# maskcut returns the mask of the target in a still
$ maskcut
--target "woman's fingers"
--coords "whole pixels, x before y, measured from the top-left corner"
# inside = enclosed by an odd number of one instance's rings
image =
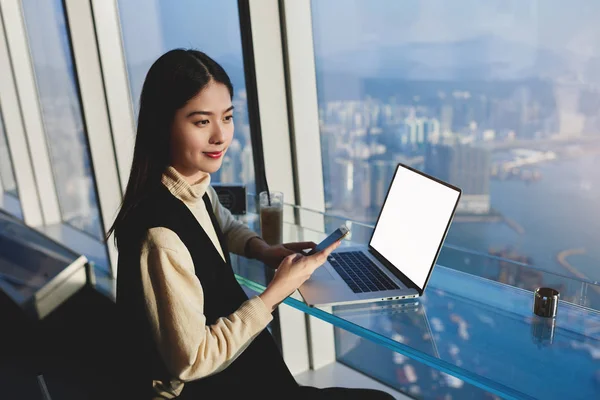
[[[290,265],[294,263],[298,255],[296,252],[285,257],[282,261],[280,265]]]
[[[329,255],[340,245],[341,241],[337,241],[323,250],[311,256],[306,257],[307,261],[309,261],[313,266],[313,270],[315,270],[326,262]]]

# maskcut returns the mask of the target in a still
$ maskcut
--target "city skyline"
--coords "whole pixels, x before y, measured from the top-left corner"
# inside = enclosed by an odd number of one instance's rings
[[[314,42],[326,211],[370,224],[375,222],[397,162],[406,163],[463,188],[465,192],[447,239],[447,245],[464,248],[477,254],[501,257],[558,273],[594,280],[600,279],[600,271],[596,267],[600,254],[589,237],[600,237],[600,220],[594,216],[594,198],[600,199],[600,175],[585,166],[600,160],[600,120],[597,111],[600,106],[600,41],[600,28],[585,14],[590,10],[549,2],[504,2],[504,10],[498,13],[499,2],[486,3],[463,1],[449,5],[437,1],[413,2],[384,2],[387,6],[378,8],[365,1],[341,1],[312,2]],[[469,255],[442,256],[439,262],[469,272]],[[555,25],[550,22],[562,16],[563,24]],[[473,7],[458,7],[469,3]]]
[[[327,70],[344,51],[328,52],[340,32],[320,29],[325,10],[336,2],[315,2],[313,6],[319,110],[327,210],[350,213],[370,222],[381,204],[395,164],[400,161],[418,167],[465,187],[465,195],[459,211],[496,216],[489,182],[505,179],[532,182],[543,178],[537,166],[574,156],[560,148],[565,140],[587,139],[600,133],[600,121],[594,105],[600,104],[600,93],[593,82],[594,75],[567,73],[584,69],[596,62],[596,52],[571,48],[579,55],[565,63],[564,56],[555,56],[566,44],[546,46],[546,32],[540,36],[536,26],[545,24],[540,17],[549,6],[534,5],[532,13],[516,18],[519,29],[509,34],[495,23],[486,26],[460,28],[461,32],[445,37],[419,33],[418,25],[411,22],[410,37],[388,37],[379,44],[372,41],[363,57],[400,46],[405,52],[395,51],[392,57],[371,57],[370,65],[387,70],[396,65],[395,78],[391,78],[375,67],[376,77],[365,74],[360,63],[342,63],[351,71],[335,70],[333,74]],[[235,83],[236,135],[221,171],[214,175],[214,182],[254,184],[253,167],[245,94],[239,26],[227,16],[237,12],[234,2],[223,2],[217,20],[229,21],[222,29],[228,34],[209,40],[196,40],[215,27],[216,22],[200,27],[180,23],[185,6],[168,11],[160,1],[143,10],[142,27],[134,12],[135,2],[119,2],[132,97],[135,108],[145,73],[154,59],[172,47],[200,46],[224,64]],[[87,171],[90,162],[74,156],[85,152],[86,142],[76,138],[84,137],[79,104],[69,52],[64,20],[58,17],[62,10],[55,2],[53,26],[29,28],[31,39],[39,88],[42,98],[47,134],[59,140],[53,145],[62,155],[61,142],[80,149],[70,152],[75,158],[65,167],[67,159],[53,154],[53,164],[57,174],[72,170]],[[93,182],[66,183],[58,189],[64,199],[85,185],[90,194],[90,201],[78,195],[72,198],[72,205],[64,201],[66,213],[98,219],[89,207],[94,208]],[[472,79],[464,81],[462,70],[473,60],[463,54],[488,54],[472,70]],[[446,54],[454,67],[442,63],[440,68],[455,72],[444,75],[434,69],[421,68],[435,65],[440,54]],[[418,66],[425,71],[415,78],[403,65],[403,58],[414,61],[422,57]],[[380,11],[369,9],[361,23],[365,26],[384,16]],[[406,11],[417,16],[429,15],[428,7],[409,6]],[[161,39],[143,48],[138,45],[140,40],[148,40],[145,30]],[[469,169],[476,165],[490,173],[469,177]],[[532,68],[541,61],[550,61],[547,74]],[[362,42],[353,44],[354,53],[364,51]],[[444,163],[432,155],[446,153]],[[366,211],[365,215],[353,213],[357,206]],[[595,28],[579,37],[595,36]],[[390,27],[380,24],[371,34]],[[450,14],[444,17],[450,21],[462,16]],[[422,80],[428,73],[439,80]],[[439,22],[440,15],[426,17]],[[487,9],[478,6],[478,12],[485,14]],[[589,187],[591,183],[585,180],[581,187]],[[362,11],[361,2],[352,2]],[[493,61],[489,69],[484,60]],[[57,52],[65,57],[52,57]],[[46,30],[53,34],[39,35]],[[449,168],[455,172],[444,175]],[[530,67],[524,74],[523,65]]]

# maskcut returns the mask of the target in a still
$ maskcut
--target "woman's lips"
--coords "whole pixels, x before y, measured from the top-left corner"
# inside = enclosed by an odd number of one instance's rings
[[[223,151],[218,151],[220,152],[204,152],[204,154],[208,157],[212,159],[218,159],[223,155]]]

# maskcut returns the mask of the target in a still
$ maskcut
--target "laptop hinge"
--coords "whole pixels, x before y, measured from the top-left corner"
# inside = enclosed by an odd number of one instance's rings
[[[407,277],[399,270],[396,268],[375,250],[369,245],[368,250],[373,256],[395,276],[408,288],[416,289],[420,294],[419,288]]]

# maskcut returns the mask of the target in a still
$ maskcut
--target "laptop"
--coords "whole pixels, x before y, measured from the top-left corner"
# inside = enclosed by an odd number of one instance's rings
[[[461,195],[461,189],[400,163],[396,169],[370,241],[368,245],[356,245],[339,247],[327,260],[298,290],[306,303],[311,306],[324,306],[416,298],[423,294],[452,221]]]

